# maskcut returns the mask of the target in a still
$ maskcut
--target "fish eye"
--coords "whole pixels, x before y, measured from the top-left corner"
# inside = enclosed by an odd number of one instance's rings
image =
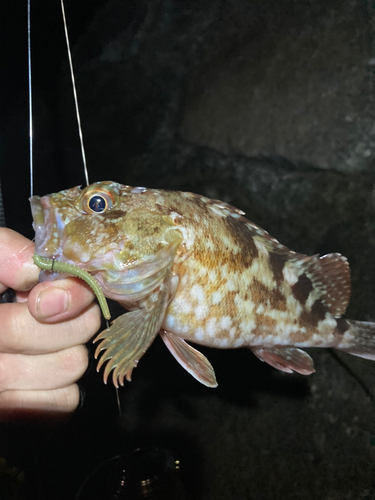
[[[88,214],[92,214],[94,213],[101,214],[107,211],[113,207],[117,200],[114,194],[110,191],[106,189],[90,189],[82,193],[82,197],[81,201],[82,205],[82,209]]]
[[[102,196],[98,195],[93,195],[88,201],[87,205],[90,209],[92,212],[101,213],[107,210],[108,204],[107,200]]]

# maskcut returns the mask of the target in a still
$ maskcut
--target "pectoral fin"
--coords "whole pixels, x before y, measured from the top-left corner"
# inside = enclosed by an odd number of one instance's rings
[[[264,348],[251,348],[252,352],[260,359],[275,368],[286,373],[291,373],[294,371],[303,375],[308,375],[315,372],[312,358],[307,353],[300,349],[289,347],[281,347],[279,348],[266,349]]]
[[[168,283],[164,282],[159,288],[156,301],[149,300],[145,308],[132,311],[121,316],[114,320],[110,327],[99,334],[94,341],[102,340],[95,352],[95,358],[97,358],[101,351],[105,350],[98,363],[97,372],[107,360],[110,360],[105,367],[103,378],[106,383],[111,370],[114,369],[112,376],[113,382],[116,387],[124,384],[124,377],[130,382],[132,370],[149,347],[158,333],[162,323],[169,300]],[[152,297],[155,298],[155,291]]]
[[[208,387],[217,387],[217,383],[214,370],[211,364],[205,356],[185,342],[184,340],[169,332],[161,329],[160,335],[168,349],[180,365],[197,380]]]

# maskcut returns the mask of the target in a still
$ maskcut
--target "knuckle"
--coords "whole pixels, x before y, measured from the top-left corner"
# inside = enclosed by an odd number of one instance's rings
[[[10,386],[11,380],[10,374],[6,363],[7,355],[2,353],[0,353],[0,393],[7,390]]]
[[[22,391],[8,390],[0,393],[0,422],[5,423],[10,421],[16,413],[18,408],[22,408],[24,405],[24,403],[22,395]]]
[[[77,384],[73,384],[62,388],[50,390],[10,390],[0,393],[0,422],[5,422],[13,420],[18,420],[23,417],[36,417],[45,416],[53,420],[62,418],[71,413],[77,408],[79,401],[79,390]]]
[[[87,369],[89,360],[88,355],[88,351],[84,345],[79,345],[73,347],[66,350],[62,353],[63,357],[62,364],[62,371],[67,375],[69,379],[76,381]]]
[[[2,408],[17,405],[22,399],[21,395],[21,391],[12,390],[8,390],[0,393],[0,408]]]
[[[20,353],[23,351],[25,338],[25,334],[29,329],[29,325],[27,321],[27,316],[25,316],[25,310],[26,304],[11,304],[10,307],[11,312],[8,332],[9,336],[8,347],[8,352],[15,353]]]
[[[58,410],[65,413],[74,411],[78,405],[79,401],[79,390],[77,384],[73,384],[63,388],[59,390],[55,391],[55,405]]]

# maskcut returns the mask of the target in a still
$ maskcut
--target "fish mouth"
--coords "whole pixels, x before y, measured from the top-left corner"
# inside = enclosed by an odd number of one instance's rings
[[[56,218],[48,196],[41,197],[37,196],[34,196],[29,199],[31,205],[31,209],[33,220],[33,226],[35,233],[35,253],[38,255],[49,258],[58,256],[61,252],[61,250],[58,236]]]

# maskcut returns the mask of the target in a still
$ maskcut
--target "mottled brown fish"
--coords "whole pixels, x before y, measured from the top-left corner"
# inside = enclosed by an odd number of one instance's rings
[[[194,194],[124,186],[114,182],[100,182],[83,189],[77,187],[46,196],[30,198],[36,234],[35,254],[73,264],[90,272],[100,284],[106,296],[119,302],[129,311],[115,320],[96,340],[101,340],[95,356],[104,351],[98,363],[98,370],[108,360],[103,376],[106,381],[111,371],[114,385],[123,384],[125,378],[130,380],[132,371],[158,334],[176,359],[192,376],[210,388],[217,386],[214,370],[208,360],[185,341],[217,348],[249,347],[257,357],[282,371],[309,374],[314,371],[312,358],[300,347],[332,347],[364,358],[375,359],[375,324],[342,319],[350,298],[350,272],[346,258],[338,254],[308,256],[291,251],[245,217],[243,212],[223,202]]]

